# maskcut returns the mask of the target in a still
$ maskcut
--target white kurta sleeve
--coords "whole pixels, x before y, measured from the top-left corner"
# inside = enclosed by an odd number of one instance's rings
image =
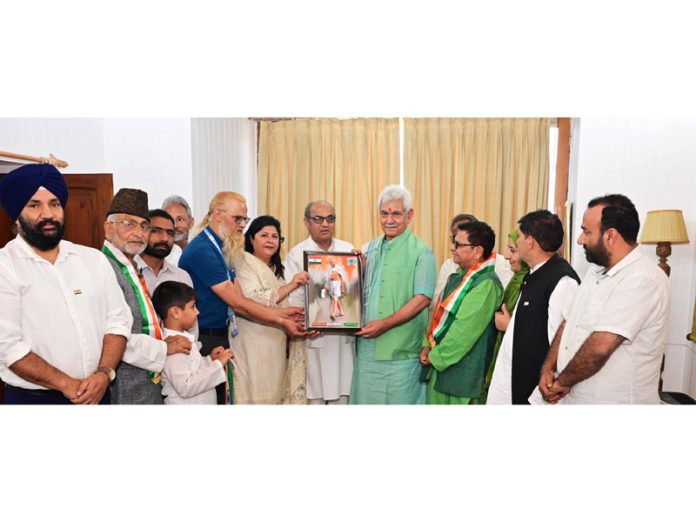
[[[128,339],[122,360],[127,363],[142,369],[155,372],[161,372],[164,366],[167,352],[167,346],[166,342],[156,339],[146,334],[134,334],[130,333]]]
[[[133,319],[131,311],[125,300],[123,292],[118,284],[114,271],[105,256],[100,256],[100,262],[102,266],[104,290],[106,297],[107,313],[105,334],[110,334],[121,335],[127,339],[130,335]]]
[[[441,266],[438,275],[436,283],[435,291],[430,303],[429,307],[431,311],[434,307],[435,303],[442,292],[450,275],[455,271],[457,267],[450,260],[446,260]]]
[[[576,296],[579,286],[577,282],[571,277],[565,276],[558,281],[558,283],[549,297],[547,332],[550,344],[552,342],[558,329],[564,320],[566,320],[570,309]]]
[[[0,262],[0,365],[8,367],[24,357],[31,351],[31,347],[23,340],[21,331],[22,317],[21,295],[20,286],[11,269],[4,262]]]
[[[291,281],[296,274],[303,271],[303,250],[298,248],[299,249],[292,249],[288,254],[285,261],[285,277],[286,281]],[[290,306],[304,306],[306,286],[303,286],[290,293],[287,298],[288,304]]]
[[[209,356],[203,357],[200,362],[200,366],[194,371],[191,361],[192,354],[176,354],[171,356],[167,357],[164,368],[164,373],[167,379],[178,395],[182,398],[187,399],[213,389],[219,384],[225,382],[226,376],[224,369],[221,363],[217,361],[213,361]]]

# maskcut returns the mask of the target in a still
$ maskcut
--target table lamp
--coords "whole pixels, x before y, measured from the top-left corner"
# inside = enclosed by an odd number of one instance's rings
[[[689,241],[683,215],[681,210],[654,210],[648,212],[639,241],[644,244],[656,244],[656,253],[659,258],[659,265],[669,277],[671,269],[667,262],[667,258],[672,254],[671,244],[679,244],[688,243]]]

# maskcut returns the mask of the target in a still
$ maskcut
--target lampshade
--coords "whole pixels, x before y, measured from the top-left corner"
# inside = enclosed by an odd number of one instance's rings
[[[664,242],[668,242],[673,244],[684,243],[688,243],[689,241],[683,215],[681,210],[654,210],[648,212],[639,241],[644,244],[654,244]]]

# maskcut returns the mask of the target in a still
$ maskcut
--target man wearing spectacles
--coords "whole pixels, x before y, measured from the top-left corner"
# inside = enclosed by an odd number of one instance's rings
[[[263,305],[244,295],[240,286],[236,281],[235,262],[244,252],[244,230],[248,222],[246,199],[240,193],[224,191],[216,194],[210,202],[208,211],[199,225],[199,232],[184,251],[178,265],[191,276],[198,299],[197,304],[200,313],[198,317],[199,339],[202,344],[201,355],[207,355],[217,346],[230,347],[230,337],[238,333],[236,314],[281,328],[290,336],[300,337],[305,335],[303,309],[296,307],[274,307]],[[224,389],[220,388],[218,392],[218,402],[222,403],[224,399]]]
[[[435,288],[436,270],[434,257],[430,249],[408,229],[413,213],[411,192],[401,186],[392,185],[385,188],[379,196],[377,205],[384,235],[371,240],[364,249],[366,256],[366,267],[363,290],[365,325],[358,333],[357,353],[350,398],[350,404],[421,404],[425,402],[425,384],[419,381],[420,370],[419,359],[422,339],[428,323],[428,308]]]
[[[447,258],[441,266],[439,271],[436,285],[435,296],[440,295],[450,275],[456,272],[459,267],[451,258]],[[513,272],[508,261],[502,255],[496,254],[495,272],[504,288],[505,288],[513,276]],[[457,234],[457,226],[459,223],[476,222],[480,221],[472,214],[458,214],[451,220],[450,227],[450,232],[452,238]],[[434,305],[434,300],[431,304],[431,312]]]
[[[355,357],[355,336],[328,333],[321,336],[297,341],[303,342],[307,368],[306,383],[308,404],[324,404],[335,405],[348,403]],[[325,201],[313,201],[306,206],[304,214],[304,223],[310,236],[296,245],[289,251],[285,261],[286,267],[286,279],[291,280],[293,276],[303,271],[303,251],[350,252],[355,248],[352,244],[334,237],[335,233],[336,212],[331,204]],[[296,306],[304,306],[306,288],[299,292],[294,292],[289,295],[289,303]]]
[[[112,381],[111,397],[114,404],[162,404],[160,377],[167,354],[190,353],[191,343],[186,337],[180,335],[163,338],[161,327],[150,298],[147,285],[135,261],[135,256],[142,254],[147,247],[151,228],[147,194],[139,189],[124,188],[118,191],[112,200],[104,226],[106,239],[102,250],[111,264],[133,318],[132,328],[121,363],[118,368],[118,378],[110,377]]]
[[[495,312],[502,302],[503,288],[495,272],[495,234],[488,224],[481,222],[457,223],[457,231],[452,240],[451,252],[452,258],[459,268],[448,279],[442,294],[438,296],[420,354],[421,369],[421,379],[428,382],[427,404],[481,404],[485,402],[484,383],[497,335],[494,319]]]

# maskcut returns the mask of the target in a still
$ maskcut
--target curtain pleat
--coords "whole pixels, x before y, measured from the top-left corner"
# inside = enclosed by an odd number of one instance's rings
[[[549,118],[420,118],[405,119],[404,138],[404,184],[413,192],[415,209],[412,226],[414,233],[429,243],[440,264],[449,256],[449,224],[453,216],[460,213],[469,213],[488,223],[496,232],[496,250],[502,253],[505,247],[507,234],[516,224],[517,219],[529,211],[547,207],[547,197],[549,174]]]
[[[280,220],[286,241],[280,254],[284,257],[288,249],[308,236],[303,223],[304,208],[309,201],[326,200],[336,206],[336,236],[358,246],[380,233],[376,199],[385,185],[399,183],[399,127],[397,119],[376,119],[302,119],[273,122],[261,122],[259,142],[258,175],[258,214],[270,214]]]

